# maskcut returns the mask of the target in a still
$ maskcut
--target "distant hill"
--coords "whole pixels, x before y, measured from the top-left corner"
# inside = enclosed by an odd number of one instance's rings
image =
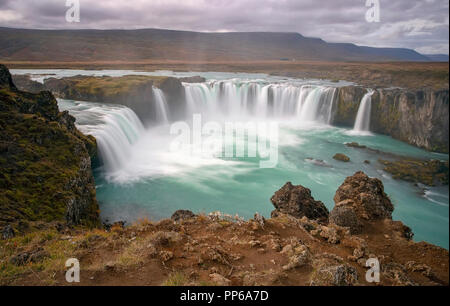
[[[449,55],[443,54],[426,54],[425,56],[429,58],[431,61],[438,62],[449,62]]]
[[[227,33],[205,33],[152,29],[130,30],[35,30],[0,28],[0,60],[21,61],[111,61],[156,60],[206,61],[238,61],[271,60],[305,61],[309,60],[332,61],[430,61],[427,57],[422,55],[411,49],[391,48],[379,48],[363,47],[347,43],[328,43],[320,39],[305,37],[297,33],[245,32]]]

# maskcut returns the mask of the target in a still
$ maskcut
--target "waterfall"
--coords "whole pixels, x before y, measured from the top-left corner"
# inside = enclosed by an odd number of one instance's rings
[[[355,122],[354,128],[353,131],[358,132],[368,132],[370,131],[370,127],[371,105],[371,98],[374,92],[373,90],[368,90],[368,91],[364,96],[361,101]]]
[[[336,87],[331,87],[308,85],[301,85],[286,83],[274,83],[270,84],[259,81],[226,80],[222,81],[211,81],[204,83],[184,83],[186,99],[187,118],[194,113],[201,113],[205,115],[236,118],[242,117],[253,118],[268,118],[291,119],[300,122],[317,122],[327,124],[331,123],[333,104],[335,99]]]
[[[68,110],[76,119],[77,128],[82,132],[89,135],[93,135],[97,141],[99,157],[102,162],[104,167],[107,172],[113,172],[122,168],[125,163],[130,159],[131,147],[140,137],[144,130],[144,126],[134,112],[129,108],[122,106],[101,104],[89,102],[80,102],[68,100],[58,99],[58,105],[61,110]]]
[[[164,94],[161,89],[154,87],[153,88],[153,94],[155,99],[156,109],[158,121],[160,123],[165,124],[169,123],[167,104]]]

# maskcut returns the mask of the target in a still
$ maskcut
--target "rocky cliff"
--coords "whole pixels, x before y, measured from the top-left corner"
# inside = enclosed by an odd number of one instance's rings
[[[370,130],[374,132],[389,135],[394,138],[431,151],[449,153],[449,93],[448,89],[438,90],[426,89],[414,91],[410,91],[401,89],[377,89],[372,97],[372,106]],[[363,87],[348,86],[350,87],[340,87],[334,119],[334,124],[346,126],[350,127],[354,125],[360,102],[366,91]]]
[[[91,157],[96,153],[96,140],[92,137],[83,135],[75,127],[75,119],[66,112],[59,113],[57,102],[51,93],[46,91],[35,94],[20,91],[15,86],[7,68],[0,65],[0,208],[0,228],[8,227],[17,232],[25,232],[37,223],[56,221],[71,224],[79,224],[94,226],[99,225],[99,210],[95,195],[95,186],[91,170]]]
[[[449,121],[449,89],[436,90],[428,88],[420,90],[392,89],[377,89],[372,97],[372,106],[370,130],[374,132],[392,136],[394,138],[431,151],[449,153],[448,133]],[[185,92],[181,82],[202,82],[203,78],[197,77],[178,79],[170,77],[128,76],[118,78],[78,76],[68,78],[58,79],[52,78],[45,80],[45,88],[51,91],[59,98],[122,104],[129,107],[135,111],[143,122],[148,124],[156,121],[155,99],[152,89],[154,87],[160,88],[164,93],[169,109],[171,120],[180,120],[185,112]],[[368,90],[360,86],[348,86],[340,88],[337,97],[337,103],[334,109],[333,124],[340,126],[353,127],[361,100]],[[38,85],[24,78],[18,78],[22,87],[28,90],[35,90]]]
[[[170,111],[171,120],[177,120],[184,112],[184,95],[184,90],[180,81],[176,78],[168,77],[132,76],[120,77],[102,77],[80,76],[59,79],[53,78],[46,79],[44,86],[59,98],[95,102],[118,104],[124,105],[132,109],[140,118],[144,123],[149,124],[158,120],[157,115],[156,105],[153,87],[160,88],[165,95],[166,102]]]

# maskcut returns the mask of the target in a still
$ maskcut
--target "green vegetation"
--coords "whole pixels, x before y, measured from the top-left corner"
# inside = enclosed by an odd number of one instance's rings
[[[185,274],[180,272],[173,272],[175,273],[171,273],[168,278],[163,284],[163,286],[184,286],[188,285],[189,281]]]
[[[420,183],[431,186],[438,184],[448,185],[449,179],[449,162],[436,160],[425,161],[412,159],[405,159],[394,161],[380,160],[378,161],[385,166],[384,170],[392,175],[394,179],[400,179],[411,182]]]
[[[129,76],[124,76],[119,78],[111,77],[101,77],[79,76],[64,79],[68,86],[69,93],[68,95],[72,96],[80,93],[84,96],[98,97],[102,96],[104,101],[113,100],[131,93],[140,88],[153,85],[158,86],[167,77],[138,76],[134,74]]]
[[[36,222],[65,221],[71,224],[82,224],[90,226],[99,225],[99,211],[97,202],[95,198],[95,187],[91,171],[89,153],[94,157],[96,150],[96,143],[94,138],[83,135],[75,127],[74,123],[75,119],[66,113],[60,113],[55,98],[48,92],[43,92],[36,94],[22,92],[0,83],[0,164],[0,229],[8,224],[12,225],[16,232],[25,232],[31,229]],[[4,66],[0,66],[2,74],[5,74]]]

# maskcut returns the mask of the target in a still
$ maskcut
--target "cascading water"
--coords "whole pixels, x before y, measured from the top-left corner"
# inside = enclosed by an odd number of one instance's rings
[[[153,92],[155,100],[156,110],[157,114],[158,122],[163,124],[167,124],[169,123],[168,110],[166,99],[164,94],[162,90],[158,88],[154,87],[153,88]]]
[[[370,132],[370,127],[371,105],[371,98],[374,92],[373,90],[369,90],[364,96],[361,101],[355,122],[354,128],[353,131],[356,132]]]
[[[96,137],[103,168],[94,172],[96,182],[97,198],[101,206],[102,217],[112,221],[125,220],[131,222],[144,217],[156,220],[168,217],[177,209],[187,209],[197,212],[221,211],[251,218],[256,210],[269,217],[271,208],[266,203],[278,186],[282,186],[288,179],[308,186],[320,200],[331,205],[337,184],[362,168],[368,175],[382,179],[382,175],[375,166],[364,164],[364,160],[378,160],[378,154],[370,150],[351,150],[343,144],[356,140],[354,136],[365,135],[363,131],[369,128],[371,96],[369,92],[362,101],[355,127],[359,132],[353,134],[342,128],[316,128],[316,124],[331,124],[338,84],[323,81],[305,80],[255,79],[249,80],[245,74],[241,79],[222,79],[201,83],[183,84],[186,96],[185,105],[179,109],[186,109],[185,120],[192,119],[192,114],[199,113],[215,121],[222,119],[241,121],[267,119],[287,124],[280,124],[279,151],[279,165],[273,169],[259,169],[258,159],[246,158],[224,159],[209,155],[205,157],[189,153],[189,150],[171,151],[172,140],[178,136],[171,135],[167,129],[171,116],[163,93],[155,88],[150,110],[159,118],[156,125],[152,124],[144,128],[134,112],[127,108],[115,105],[59,100],[60,110],[68,110],[77,118],[76,124],[81,131]],[[398,201],[397,217],[412,225],[418,239],[431,241],[448,248],[448,189],[430,189],[422,197],[412,185],[389,179],[384,181],[386,192]],[[407,156],[411,154],[424,159],[437,158],[434,154],[411,147],[387,137],[375,135],[364,139],[365,146],[378,148],[383,151]],[[332,154],[349,150],[353,163],[345,164],[332,160]],[[415,218],[421,213],[427,218]],[[439,158],[448,160],[448,155]]]
[[[77,126],[83,133],[94,136],[97,141],[100,158],[106,171],[113,172],[122,168],[126,163],[130,156],[131,147],[140,137],[144,130],[142,123],[134,112],[129,108],[122,106],[101,104],[89,102],[81,102],[59,99],[58,104],[61,111],[68,110],[70,114],[76,117],[76,122]]]
[[[303,122],[317,122],[327,124],[331,122],[333,104],[335,97],[336,88],[332,87],[306,85],[298,86],[286,83],[270,84],[266,84],[256,81],[225,80],[227,81],[213,81],[205,83],[191,84],[183,84],[185,89],[187,110],[187,116],[191,116],[194,112],[212,116],[226,116],[234,118],[242,117],[253,118],[284,118],[288,117]]]

